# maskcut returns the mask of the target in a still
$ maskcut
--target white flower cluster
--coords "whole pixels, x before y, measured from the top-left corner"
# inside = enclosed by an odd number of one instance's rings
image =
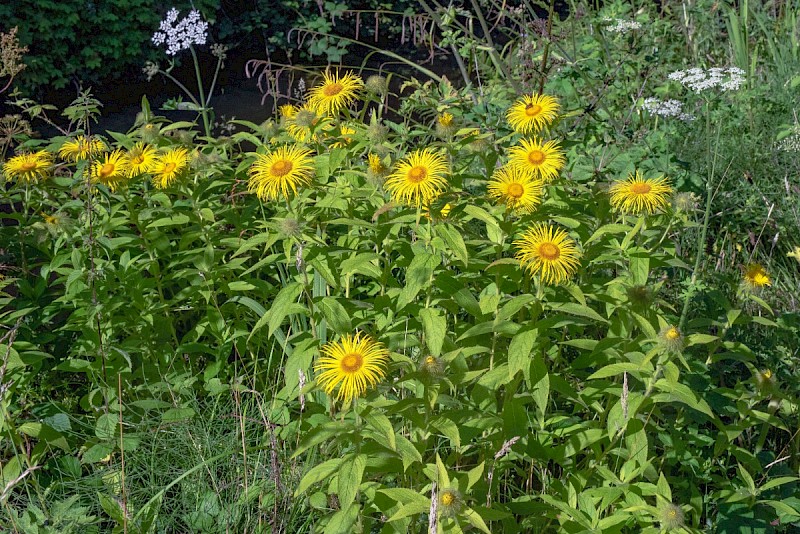
[[[800,133],[794,133],[783,139],[777,142],[775,146],[776,150],[783,152],[794,152],[792,153],[800,152]],[[800,258],[797,260],[800,261]]]
[[[168,11],[165,19],[160,24],[160,30],[153,34],[152,41],[157,47],[165,43],[167,48],[166,53],[172,56],[183,50],[189,49],[193,44],[202,45],[206,43],[208,27],[208,23],[202,20],[199,11],[191,10],[187,16],[179,22],[177,21],[179,13],[175,7]]]
[[[667,77],[671,80],[680,82],[683,85],[697,92],[717,87],[724,91],[737,90],[745,80],[743,70],[737,67],[721,68],[716,67],[706,70],[699,68],[691,68],[685,71],[681,70],[672,73]]]
[[[695,119],[694,115],[688,113],[684,113],[682,109],[683,103],[677,100],[672,99],[666,100],[660,100],[652,97],[645,99],[641,107],[652,114],[664,117],[675,117],[685,121],[691,121]]]
[[[641,28],[640,22],[621,19],[604,18],[604,22],[610,25],[606,26],[607,31],[614,33],[618,33],[623,34],[629,31],[633,30],[637,30]]]

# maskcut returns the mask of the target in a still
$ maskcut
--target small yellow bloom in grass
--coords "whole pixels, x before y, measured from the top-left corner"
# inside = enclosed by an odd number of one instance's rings
[[[746,266],[743,280],[745,285],[750,289],[755,290],[763,288],[765,286],[770,286],[771,282],[768,273],[762,265],[755,263]]]
[[[517,249],[516,257],[524,268],[528,270],[531,275],[538,275],[544,284],[558,284],[568,279],[576,273],[580,264],[579,259],[581,255],[574,240],[570,238],[566,231],[546,224],[538,223],[524,232],[520,239],[516,240],[514,244]]]
[[[75,162],[84,160],[106,151],[106,145],[99,139],[93,136],[88,138],[82,135],[78,135],[75,139],[66,141],[59,150],[59,156],[66,161]]]
[[[158,157],[156,149],[151,145],[140,142],[128,151],[127,157],[129,165],[128,168],[128,177],[133,178],[142,174],[153,172],[156,167]]]
[[[628,214],[651,214],[664,209],[669,203],[672,190],[668,180],[664,177],[649,179],[644,179],[639,171],[634,174],[630,174],[627,179],[615,182],[610,189],[612,207]]]
[[[556,141],[546,141],[535,138],[521,140],[520,145],[510,148],[510,165],[530,174],[546,183],[550,182],[556,178],[565,164],[565,155]]]
[[[365,86],[361,78],[349,71],[342,76],[337,73],[332,73],[326,72],[323,76],[323,82],[311,90],[309,94],[308,105],[316,110],[318,113],[326,115],[334,115],[357,99],[359,91]]]
[[[291,195],[297,194],[298,187],[310,184],[312,179],[313,161],[310,150],[295,145],[281,147],[267,154],[258,154],[249,172],[248,190],[255,193],[262,200],[267,201],[276,199],[282,196],[288,200]]]
[[[460,492],[453,488],[445,488],[439,495],[440,516],[449,517],[453,517],[457,515],[461,509],[463,502]]]
[[[529,213],[535,210],[542,201],[543,186],[542,182],[529,173],[521,170],[517,167],[507,166],[497,169],[488,184],[489,196],[506,205],[508,209],[525,213]]]
[[[408,156],[398,165],[397,170],[386,180],[386,186],[395,202],[417,207],[429,204],[438,197],[447,185],[444,175],[447,170],[447,164],[444,157],[429,150],[429,149],[416,151]]]
[[[510,125],[516,132],[524,134],[536,133],[545,127],[550,125],[557,116],[559,109],[558,101],[553,97],[546,95],[525,95],[520,99],[507,111],[507,119]]]
[[[796,246],[791,252],[787,254],[787,257],[791,257],[795,258],[799,263],[800,261],[800,246]]]
[[[450,127],[453,123],[453,115],[447,112],[446,112],[439,116],[437,120],[438,124],[444,127]]]
[[[179,147],[170,150],[157,158],[157,160],[154,164],[152,180],[155,186],[160,189],[168,188],[187,168],[189,160],[189,153],[185,148]]]
[[[41,179],[46,179],[49,175],[53,165],[52,155],[46,151],[42,150],[34,153],[26,153],[20,154],[9,159],[3,166],[3,170],[8,180],[15,179],[19,181],[30,182],[37,182]]]
[[[388,358],[389,352],[381,343],[374,341],[367,335],[357,331],[354,337],[348,334],[343,336],[338,342],[330,342],[321,347],[321,356],[315,365],[315,371],[320,372],[317,378],[319,384],[330,397],[338,385],[336,398],[345,402],[362,395],[368,388],[373,387],[386,376],[386,365]]]
[[[92,164],[91,171],[92,182],[101,183],[108,187],[112,192],[116,190],[129,179],[129,165],[126,157],[122,150],[117,149],[110,153],[106,154],[102,160],[99,159]]]

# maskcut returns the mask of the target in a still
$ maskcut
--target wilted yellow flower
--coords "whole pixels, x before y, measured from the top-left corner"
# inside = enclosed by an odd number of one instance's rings
[[[651,214],[664,209],[669,203],[669,198],[672,193],[672,189],[668,181],[665,177],[650,179],[644,179],[638,170],[635,174],[630,174],[627,179],[616,182],[610,187],[611,203],[613,207],[625,213],[638,215],[644,213]]]
[[[315,371],[320,372],[317,381],[324,390],[330,396],[338,385],[337,399],[346,402],[363,394],[369,387],[373,387],[385,377],[389,352],[381,343],[374,341],[367,335],[357,331],[354,336],[346,334],[337,342],[329,342],[321,348],[321,356],[315,366]]]
[[[566,231],[546,224],[539,223],[526,230],[520,238],[513,243],[518,251],[516,256],[522,267],[527,269],[531,275],[538,275],[544,284],[558,284],[566,280],[576,273],[580,264],[580,253],[574,240],[570,238]]]
[[[9,159],[3,166],[3,170],[8,180],[14,179],[19,181],[30,182],[35,182],[48,177],[53,166],[53,161],[52,156],[48,151],[41,150],[34,153],[26,153],[20,154]]]
[[[535,210],[542,200],[543,186],[542,182],[531,174],[512,166],[505,166],[496,171],[487,185],[489,196],[506,205],[508,209],[525,213],[529,213]]]
[[[438,497],[439,511],[440,515],[447,517],[454,517],[459,513],[463,504],[463,499],[460,493],[454,488],[446,488],[441,491]]]
[[[565,157],[556,141],[545,141],[534,138],[521,140],[521,145],[510,148],[510,165],[530,174],[546,183],[555,179],[565,164]]]
[[[280,195],[289,200],[290,194],[296,194],[298,186],[310,184],[313,167],[313,161],[310,150],[297,146],[286,147],[285,146],[267,154],[258,154],[249,172],[248,190],[254,192],[262,200],[267,201],[277,199]]]
[[[78,135],[75,139],[66,141],[59,150],[59,156],[67,161],[74,162],[81,161],[106,151],[106,145],[99,138],[92,136],[88,138],[82,135]]]
[[[388,179],[385,184],[395,202],[417,207],[428,204],[438,197],[447,185],[444,175],[447,170],[447,165],[445,159],[442,155],[434,153],[429,149],[416,151],[408,156],[398,165],[397,169]]]
[[[510,125],[515,131],[523,134],[536,133],[546,126],[549,126],[557,116],[559,108],[558,101],[553,97],[546,95],[525,95],[520,99],[507,111],[507,119]]]
[[[684,347],[684,337],[680,330],[674,326],[668,326],[661,330],[659,334],[659,340],[662,346],[669,352],[680,352]]]
[[[324,82],[313,88],[309,94],[308,105],[319,113],[325,115],[334,115],[354,101],[358,96],[358,92],[365,86],[361,78],[349,71],[341,77],[338,73],[331,74],[327,72],[323,74]]]

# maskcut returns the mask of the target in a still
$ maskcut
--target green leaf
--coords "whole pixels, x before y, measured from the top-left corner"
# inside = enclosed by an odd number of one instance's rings
[[[354,453],[346,456],[343,460],[338,470],[338,495],[341,507],[346,507],[353,503],[361,483],[366,463],[366,456]]]
[[[600,369],[588,377],[588,380],[601,379],[622,374],[625,372],[648,372],[652,373],[652,369],[650,365],[648,365],[644,369],[642,365],[630,362],[625,362],[621,363],[617,363],[608,365]]]
[[[508,353],[508,378],[512,379],[517,372],[523,370],[527,370],[530,365],[532,351],[538,337],[538,329],[534,327],[524,330],[520,330],[513,338],[509,346]]]
[[[162,414],[161,421],[166,423],[170,422],[174,422],[183,420],[190,419],[194,416],[196,412],[191,408],[170,408]]]
[[[554,311],[559,311],[574,315],[588,318],[603,323],[608,323],[609,321],[587,306],[582,305],[575,303],[549,303],[548,307]]]
[[[342,458],[333,458],[315,466],[303,476],[294,493],[294,496],[297,497],[303,493],[314,484],[324,481],[334,474],[339,468],[343,460]]]
[[[425,335],[425,342],[432,355],[437,357],[440,355],[447,327],[447,321],[441,311],[436,309],[424,308],[419,313]]]
[[[189,222],[190,218],[184,214],[177,214],[169,217],[158,219],[149,224],[146,228],[157,228],[169,226],[183,225]]]
[[[110,440],[114,438],[119,424],[119,416],[115,413],[108,413],[100,416],[97,421],[95,427],[95,435],[102,440]]]
[[[125,513],[121,504],[119,501],[103,493],[98,493],[99,502],[104,511],[116,522],[121,525],[127,522],[128,518],[126,518]]]
[[[487,534],[491,534],[491,532],[481,516],[477,512],[470,508],[466,508],[463,513],[464,516],[471,525],[483,532]]]
[[[763,493],[763,492],[768,490],[788,483],[792,483],[800,480],[800,478],[792,476],[785,476],[783,477],[778,477],[770,480],[758,489],[759,493]]]
[[[546,364],[541,353],[536,353],[530,368],[529,387],[536,406],[536,415],[541,429],[544,429],[547,406],[549,400],[550,384],[550,379]]]
[[[351,505],[335,513],[325,527],[324,532],[337,533],[346,533],[353,532],[353,527],[357,520],[358,519],[360,507],[357,505]]]
[[[652,400],[656,401],[667,400],[671,397],[676,400],[685,404],[707,415],[713,419],[714,415],[712,410],[705,400],[698,398],[688,386],[678,383],[672,383],[662,378],[655,383],[655,388],[667,394],[667,397],[654,396]]]
[[[368,424],[374,428],[378,433],[386,437],[389,444],[393,451],[397,449],[396,437],[394,429],[388,417],[381,413],[372,411],[364,417]]]
[[[335,297],[329,296],[322,298],[317,305],[325,318],[328,325],[338,334],[343,334],[352,331],[351,319],[345,308]]]
[[[406,272],[406,276],[405,285],[397,299],[397,310],[400,310],[415,299],[420,290],[432,283],[432,278],[434,270],[441,262],[440,256],[427,253],[416,254]]]
[[[461,234],[456,228],[449,224],[438,224],[436,227],[437,232],[444,241],[451,251],[465,266],[468,264],[469,255],[465,243]]]

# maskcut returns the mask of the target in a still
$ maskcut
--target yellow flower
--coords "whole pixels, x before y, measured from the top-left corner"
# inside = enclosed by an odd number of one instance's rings
[[[454,488],[444,488],[439,495],[438,503],[440,508],[439,512],[441,516],[448,517],[453,517],[457,515],[461,509],[463,502],[461,494]]]
[[[630,174],[627,179],[615,182],[610,188],[611,202],[613,207],[625,213],[638,215],[644,213],[651,214],[664,209],[669,203],[669,198],[672,192],[669,182],[665,177],[650,179],[644,179],[638,170],[635,174]]]
[[[662,346],[669,352],[680,352],[684,347],[684,337],[680,330],[674,326],[667,326],[659,332],[659,340]]]
[[[771,282],[768,274],[762,265],[755,263],[747,265],[743,280],[746,286],[751,289],[759,289],[765,286],[770,286]]]
[[[117,190],[119,186],[126,182],[129,176],[128,162],[122,150],[117,149],[110,153],[106,154],[102,160],[99,159],[92,164],[91,171],[92,182],[101,183],[107,186],[112,192]]]
[[[489,196],[500,202],[505,203],[508,209],[528,213],[533,212],[542,200],[543,186],[542,182],[535,178],[529,173],[522,171],[518,167],[506,166],[496,170],[488,185]]]
[[[330,146],[333,148],[344,148],[353,141],[352,135],[356,133],[356,130],[352,128],[345,125],[342,125],[340,128],[341,139],[337,141]]]
[[[307,105],[298,109],[294,116],[290,119],[286,119],[286,129],[291,137],[300,143],[305,143],[312,140],[317,141],[319,140],[318,132],[325,129],[330,124],[330,119],[318,116],[317,111]],[[315,131],[312,137],[312,129]]]
[[[372,173],[376,175],[380,175],[385,174],[388,170],[386,166],[379,155],[370,153],[368,156],[368,165],[369,169]]]
[[[510,125],[516,132],[524,134],[535,133],[539,131],[546,126],[549,126],[557,116],[559,109],[558,101],[553,97],[545,95],[525,95],[520,99],[507,111],[507,119]]]
[[[255,161],[249,171],[250,176],[248,184],[248,191],[254,191],[260,199],[265,201],[276,199],[281,195],[288,200],[291,193],[296,195],[298,186],[310,184],[313,167],[313,162],[310,150],[297,146],[288,147],[284,146],[268,154],[258,154]]]
[[[106,145],[99,139],[92,136],[88,138],[80,134],[73,140],[66,141],[59,150],[59,156],[67,161],[74,162],[81,161],[106,151]]]
[[[129,165],[128,168],[128,176],[132,178],[145,173],[149,173],[155,170],[157,161],[157,153],[155,148],[150,145],[139,142],[128,152],[127,156]]]
[[[547,183],[555,179],[565,164],[565,157],[556,141],[543,141],[535,137],[529,140],[525,139],[521,140],[521,146],[512,147],[510,151],[510,165],[523,171],[529,173]]]
[[[439,116],[437,120],[438,124],[444,127],[450,127],[453,123],[453,115],[447,112],[446,112]]]
[[[42,150],[34,153],[28,153],[20,154],[9,159],[3,166],[3,170],[8,180],[15,179],[19,181],[34,182],[48,177],[53,165],[52,155],[46,151]]]
[[[162,189],[169,187],[188,167],[189,156],[188,152],[185,148],[179,147],[170,150],[157,158],[152,171],[153,175],[152,179],[154,184],[157,188]]]
[[[386,186],[395,202],[417,207],[431,203],[443,190],[447,184],[443,174],[447,171],[447,165],[444,156],[434,153],[429,149],[416,151],[407,157],[398,165],[397,170],[387,179]]]
[[[297,107],[291,104],[284,104],[279,107],[279,112],[282,117],[286,119],[292,119],[296,114],[298,110]]]
[[[791,257],[795,258],[799,263],[800,261],[800,246],[796,246],[791,252],[787,254],[787,257]]]
[[[345,335],[337,342],[329,342],[321,348],[321,356],[315,365],[315,371],[320,372],[317,381],[329,397],[338,385],[337,399],[346,402],[363,394],[369,387],[373,387],[386,376],[385,367],[388,359],[389,351],[380,343],[372,340],[368,335],[364,335],[360,332],[356,332],[355,336]]]
[[[365,86],[361,78],[349,72],[340,77],[338,73],[331,74],[327,72],[323,74],[323,83],[313,88],[309,94],[308,105],[319,113],[325,115],[335,115],[342,109],[350,105],[357,97],[359,91]]]
[[[453,207],[451,203],[445,203],[437,213],[432,209],[432,205],[424,205],[422,211],[422,215],[430,220],[442,220],[447,219]]]
[[[564,230],[555,228],[549,225],[539,223],[529,228],[514,244],[518,251],[516,257],[520,262],[522,267],[526,268],[532,275],[539,275],[544,284],[558,284],[568,279],[578,271],[580,254],[575,242]]]

